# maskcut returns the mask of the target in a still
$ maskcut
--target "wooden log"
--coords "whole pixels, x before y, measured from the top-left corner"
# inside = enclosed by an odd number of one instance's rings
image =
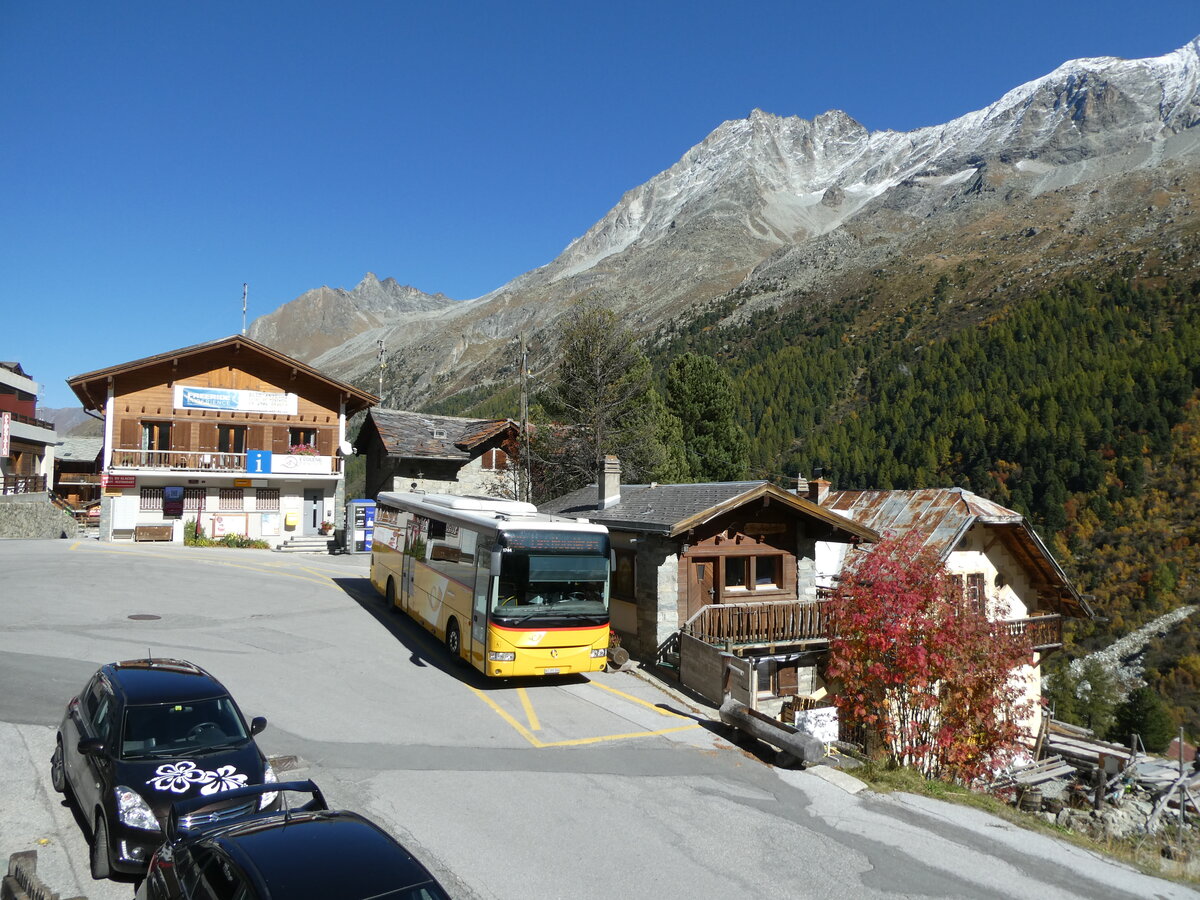
[[[718,710],[722,722],[783,751],[803,765],[819,762],[825,756],[825,746],[823,742],[805,732],[756,711],[728,696]]]

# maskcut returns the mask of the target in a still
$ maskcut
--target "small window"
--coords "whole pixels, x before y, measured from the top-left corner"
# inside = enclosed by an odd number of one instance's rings
[[[986,600],[985,581],[983,573],[971,573],[967,575],[965,600],[969,608],[980,613],[985,612]]]
[[[725,579],[724,583],[726,588],[747,588],[747,573],[749,558],[745,557],[726,557],[725,562]]]
[[[770,588],[782,586],[782,556],[759,556],[754,558],[755,588]]]
[[[240,511],[244,509],[243,488],[219,488],[219,509],[225,511]]]
[[[499,448],[494,448],[485,452],[481,458],[481,467],[485,470],[502,470],[507,468],[508,464],[509,458],[506,452]]]
[[[613,575],[611,593],[615,597],[631,600],[635,599],[636,557],[636,552],[632,550],[619,549],[615,551],[616,557],[616,569]]]
[[[204,511],[205,503],[207,492],[206,488],[185,488],[184,493],[184,510],[193,512]]]
[[[161,511],[163,507],[163,487],[142,487],[140,490],[140,510],[145,511]]]
[[[317,430],[313,428],[299,428],[295,427],[288,430],[289,452],[294,453],[308,453],[313,455],[317,454]]]
[[[170,451],[171,422],[144,422],[142,426],[142,442],[141,449],[149,451]]]
[[[280,493],[279,489],[259,488],[256,493],[256,509],[262,511],[279,511]]]

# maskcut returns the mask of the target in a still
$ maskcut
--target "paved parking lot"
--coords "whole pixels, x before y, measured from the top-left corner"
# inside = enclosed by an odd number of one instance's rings
[[[961,807],[900,795],[849,794],[810,773],[779,770],[725,741],[711,710],[691,705],[651,681],[626,673],[599,673],[551,682],[495,683],[450,660],[440,645],[404,616],[384,610],[367,583],[365,557],[299,557],[261,552],[59,541],[2,543],[0,556],[0,856],[36,848],[43,878],[61,897],[130,898],[133,884],[91,881],[86,836],[50,785],[48,764],[64,703],[102,662],[153,655],[189,658],[221,677],[248,716],[265,715],[270,723],[258,742],[271,757],[295,759],[295,774],[314,778],[333,805],[358,810],[379,822],[413,850],[457,898],[556,898],[785,896],[835,898],[911,897],[1184,898],[1197,893]]]

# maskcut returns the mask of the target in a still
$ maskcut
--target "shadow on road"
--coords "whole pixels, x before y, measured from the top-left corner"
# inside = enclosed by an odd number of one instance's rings
[[[532,689],[586,683],[588,678],[581,674],[546,677],[488,678],[464,661],[453,659],[444,644],[413,619],[398,609],[389,609],[367,577],[344,577],[332,579],[334,583],[402,645],[410,653],[410,663],[415,666],[435,668],[478,690],[487,691],[526,688]]]

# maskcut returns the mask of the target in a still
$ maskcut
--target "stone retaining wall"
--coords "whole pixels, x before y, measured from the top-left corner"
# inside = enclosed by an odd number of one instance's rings
[[[79,534],[79,527],[71,515],[51,503],[46,492],[0,496],[0,539],[49,539],[72,538]]]

